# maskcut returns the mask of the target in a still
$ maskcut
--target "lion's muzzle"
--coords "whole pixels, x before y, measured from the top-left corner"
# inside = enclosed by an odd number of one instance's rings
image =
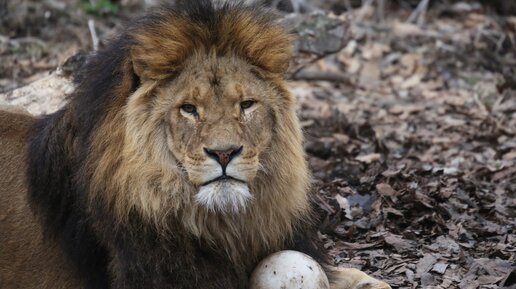
[[[245,209],[252,197],[248,184],[254,176],[257,169],[257,162],[253,156],[249,157],[249,152],[245,151],[243,146],[227,146],[223,149],[212,149],[207,147],[203,147],[204,159],[199,164],[189,169],[189,174],[191,178],[197,180],[200,186],[195,198],[198,203],[209,210],[216,213],[238,213]]]

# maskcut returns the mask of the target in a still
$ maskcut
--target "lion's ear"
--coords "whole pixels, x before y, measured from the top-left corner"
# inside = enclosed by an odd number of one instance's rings
[[[143,81],[151,79],[153,79],[156,77],[149,68],[143,56],[143,52],[141,47],[135,46],[137,47],[132,47],[130,50],[130,56],[131,60],[132,70],[136,76]]]
[[[292,37],[284,31],[282,27],[272,25],[255,33],[256,36],[246,41],[247,45],[244,44],[244,50],[247,54],[249,59],[250,59],[267,71],[274,73],[283,73],[287,71],[292,57]],[[242,39],[246,39],[244,35],[241,35]]]
[[[256,65],[269,72],[276,73],[283,73],[288,69],[292,54],[292,36],[280,25],[276,23],[270,17],[260,18],[255,15],[256,11],[250,10],[240,11],[236,10],[231,13],[226,14],[219,22],[217,43],[218,50],[224,52],[235,51],[247,58],[251,62]]]
[[[122,77],[119,88],[122,94],[130,94],[137,90],[140,85],[141,81],[141,77],[140,75],[141,71],[136,73],[135,67],[131,58],[126,58],[121,67],[120,70],[122,73]]]
[[[150,80],[158,80],[163,79],[169,76],[174,72],[176,67],[174,66],[172,61],[166,57],[163,52],[155,52],[157,49],[152,48],[150,49],[142,45],[135,45],[130,50],[130,56],[132,65],[132,69],[135,74],[143,81]]]
[[[281,39],[281,42],[272,42],[275,45],[270,45],[271,42],[259,41],[255,41],[254,46],[249,47],[248,53],[248,57],[258,65],[267,71],[274,73],[282,73],[286,72],[289,66],[292,55],[292,49],[290,43],[288,39]]]
[[[140,79],[144,79],[146,76],[145,74],[144,63],[137,57],[138,53],[133,47],[130,51],[130,55],[131,61],[132,70]]]

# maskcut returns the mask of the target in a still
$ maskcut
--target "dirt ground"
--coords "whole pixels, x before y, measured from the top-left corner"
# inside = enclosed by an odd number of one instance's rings
[[[385,280],[395,288],[516,288],[516,282],[516,16],[502,15],[475,1],[447,1],[455,4],[439,3],[417,12],[418,0],[409,5],[389,5],[383,9],[377,6],[383,1],[364,1],[366,5],[356,5],[338,15],[328,10],[302,9],[293,13],[283,12],[283,20],[297,36],[295,57],[289,73],[292,90],[299,100],[299,112],[306,135],[306,149],[314,178],[314,197],[321,219],[320,236],[337,265],[357,267]],[[55,0],[8,2],[0,0],[0,94],[0,102],[23,105],[36,114],[51,112],[61,105],[63,94],[72,89],[66,85],[48,88],[63,92],[44,94],[36,99],[11,90],[40,79],[58,74],[65,78],[73,74],[93,48],[92,31],[97,35],[99,48],[145,6],[152,6],[154,1],[59,1]],[[307,1],[314,7],[333,8],[336,1]],[[105,3],[93,7],[91,3]]]

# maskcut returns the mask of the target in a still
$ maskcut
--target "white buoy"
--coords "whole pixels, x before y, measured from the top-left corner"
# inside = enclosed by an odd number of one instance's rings
[[[321,265],[308,255],[297,251],[286,250],[278,252],[268,256],[259,263],[252,273],[250,280],[250,289],[328,289],[330,288],[328,279]]]

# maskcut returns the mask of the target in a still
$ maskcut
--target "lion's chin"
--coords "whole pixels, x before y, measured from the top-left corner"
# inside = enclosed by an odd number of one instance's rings
[[[220,180],[201,186],[195,197],[196,202],[210,211],[216,213],[231,213],[235,214],[244,211],[252,198],[248,185],[242,182],[234,180]]]

